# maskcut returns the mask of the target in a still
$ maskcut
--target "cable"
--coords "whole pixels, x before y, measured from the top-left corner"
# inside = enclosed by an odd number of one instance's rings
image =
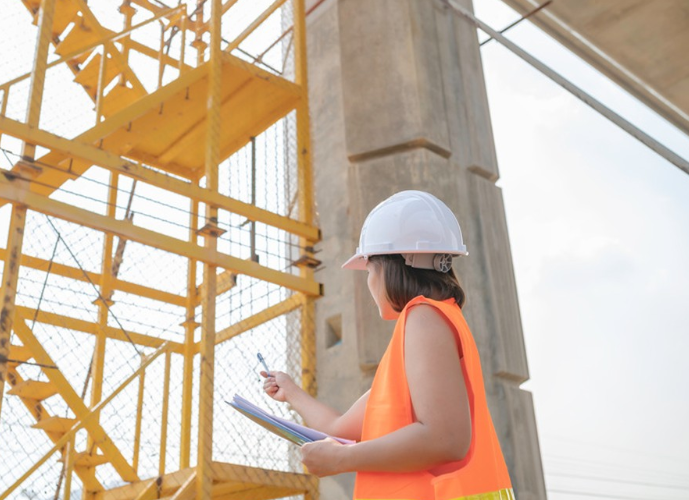
[[[648,486],[680,490],[683,491],[689,491],[689,486],[670,485],[657,483],[651,483],[639,481],[625,480],[613,478],[608,478],[597,476],[590,476],[561,473],[554,473],[550,472],[545,475],[551,476],[576,478],[618,483],[622,484]]]
[[[76,294],[90,297],[91,296],[90,292],[85,291],[81,290],[76,290],[58,285],[54,284],[50,284],[51,289],[55,289]],[[22,282],[26,282],[38,285],[42,282],[25,277],[21,277]],[[57,303],[61,305],[71,305],[66,303],[59,303],[45,298],[46,302]],[[40,301],[40,297],[32,296],[26,293],[21,294],[34,298],[38,298]]]
[[[29,178],[25,178],[13,172],[7,171],[6,175],[26,181],[35,183],[54,190],[60,190],[65,193],[80,197],[103,204],[107,206],[114,206],[115,208],[124,209],[124,207],[79,193],[67,190],[61,186],[56,186]],[[174,210],[200,218],[206,218],[199,213],[195,213],[175,205],[168,204],[139,194],[136,194],[138,198],[155,204],[165,208]],[[141,215],[155,220],[172,224],[188,231],[190,226],[179,223],[173,222],[168,218],[162,218],[143,212],[136,212]],[[34,163],[40,166],[52,169],[67,175],[74,175],[69,171],[35,159]],[[265,238],[275,242],[306,250],[304,246],[272,237],[265,234]],[[107,188],[111,187],[109,183],[104,182],[84,176],[79,178]],[[233,226],[230,222],[226,224],[218,222],[218,227],[243,231],[241,226],[245,223]],[[12,162],[6,154],[9,153],[20,159],[20,155],[10,150],[0,148],[7,158],[12,165]],[[124,192],[123,188],[117,187],[117,192]],[[288,235],[293,236],[293,234],[285,231]],[[248,248],[248,246],[238,243],[242,246]],[[265,223],[266,227],[273,227]]]
[[[649,475],[649,474],[665,476],[663,479],[673,479],[686,480],[686,476],[681,476],[663,471],[654,470],[650,470],[647,468],[617,465],[612,463],[567,457],[562,457],[551,455],[544,455],[544,458],[553,459],[557,461],[572,462],[578,465],[583,464],[590,464],[585,467],[594,467],[598,468],[602,466],[605,467],[625,471],[634,470]]]
[[[40,310],[40,306],[43,298],[47,283],[49,278],[53,263],[60,240],[61,239],[57,238],[55,243],[50,261],[48,267],[41,291],[41,292],[32,322],[31,330],[33,331],[34,327],[35,327],[36,319]]]
[[[14,172],[6,171],[4,175],[46,187],[53,190],[59,190],[64,193],[79,197],[102,204],[106,206],[112,206],[118,209],[126,208],[116,203],[112,203],[80,193],[68,190],[61,186],[56,186],[30,178],[26,178]],[[195,213],[175,205],[172,205],[138,194],[138,198],[155,204],[167,209],[171,209],[200,218],[206,218],[199,213]],[[187,225],[173,221],[168,218],[163,218],[144,212],[136,212],[141,216],[176,226],[189,231],[190,227]],[[264,234],[262,237],[269,240],[305,251],[306,247],[299,244],[280,239]],[[247,232],[242,227],[243,224],[233,225],[229,223],[223,223],[218,221],[217,224],[220,229],[224,229],[242,231]],[[71,175],[68,171],[52,165],[35,161],[36,164],[47,167],[65,174]],[[110,184],[83,176],[79,178],[98,185],[110,188]],[[6,157],[8,152],[18,157],[16,153],[1,148]],[[250,247],[237,241],[230,241],[235,244],[248,248]],[[278,257],[284,257],[267,251],[261,252]],[[124,192],[124,189],[116,188],[118,192]],[[265,226],[272,228],[274,227],[265,223]],[[296,236],[291,233],[284,231],[291,236]],[[229,241],[221,237],[218,239]],[[228,211],[229,215],[233,213]]]
[[[593,447],[601,449],[606,449],[621,452],[627,454],[631,453],[637,455],[652,456],[668,460],[675,462],[679,461],[689,463],[689,459],[678,457],[672,457],[653,453],[649,453],[643,450],[619,447],[597,443],[580,441],[567,438],[567,437],[554,434],[546,434],[550,439],[581,446],[585,446],[588,448]]]
[[[558,493],[570,495],[579,495],[592,497],[597,498],[615,499],[622,500],[656,500],[652,498],[648,497],[633,497],[621,495],[613,494],[604,494],[598,493],[570,490],[550,489],[550,488],[546,490],[550,493]],[[658,498],[657,500],[665,500],[669,500],[666,498]]]
[[[548,0],[532,10],[517,20],[501,30],[498,33],[502,34],[509,30],[513,27],[519,24],[523,21],[527,19],[552,3],[553,0]],[[478,45],[482,46],[491,41],[494,37],[490,37]]]
[[[23,180],[31,183],[49,188],[56,191],[59,190],[63,193],[79,197],[105,205],[121,209],[125,209],[126,207],[121,206],[116,203],[112,203],[90,196],[80,193],[68,190],[61,186],[56,186],[30,178],[26,178],[13,172],[6,172],[4,176],[16,179]],[[169,218],[163,218],[144,213],[138,212],[139,215],[170,224],[189,230],[189,227],[179,223],[171,221]],[[158,204],[167,208],[175,208],[164,204],[158,202]],[[100,182],[84,177],[84,179],[97,183]],[[177,206],[176,210],[180,210]]]
[[[67,303],[58,301],[45,298],[44,301],[46,303],[53,304],[73,309],[74,310],[78,310],[87,312],[91,313],[94,312],[90,309],[72,304]],[[38,299],[38,296],[29,294],[25,292],[17,292],[17,294],[23,297],[34,299]],[[92,324],[98,322],[95,320],[91,319]]]
[[[58,237],[63,243],[86,279],[92,286],[98,295],[98,298],[106,308],[118,325],[137,353],[137,354],[142,355],[138,348],[129,335],[129,334],[123,327],[116,315],[112,314],[110,307],[107,302],[103,297],[97,287],[93,282],[86,271],[84,270],[79,261],[73,253],[67,243],[62,237],[59,231],[47,215],[46,218]]]

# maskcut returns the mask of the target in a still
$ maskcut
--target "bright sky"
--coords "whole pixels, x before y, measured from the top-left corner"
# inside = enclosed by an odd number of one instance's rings
[[[533,392],[549,499],[570,500],[595,498],[626,499],[689,499],[689,398],[686,354],[689,350],[689,262],[689,177],[494,41],[482,48],[483,58],[504,195],[531,378],[523,387]],[[510,39],[685,158],[689,158],[689,139],[527,21],[507,32]],[[520,17],[498,0],[474,0],[476,15],[494,28],[501,29]]]

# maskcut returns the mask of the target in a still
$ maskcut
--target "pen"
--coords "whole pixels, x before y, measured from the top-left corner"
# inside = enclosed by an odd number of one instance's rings
[[[260,352],[258,353],[257,354],[258,360],[260,361],[265,369],[266,372],[269,377],[273,377],[272,376],[265,360],[261,354]]]

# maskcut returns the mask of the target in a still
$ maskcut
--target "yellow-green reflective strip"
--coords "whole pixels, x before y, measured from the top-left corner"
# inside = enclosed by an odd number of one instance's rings
[[[447,500],[515,500],[515,496],[512,488],[507,489],[502,489],[497,491],[478,494],[466,496],[459,497],[455,497]],[[370,499],[358,498],[354,500],[384,500],[382,499]],[[387,500],[416,500],[414,499],[384,499]]]
[[[453,498],[447,500],[516,500],[512,489],[510,488],[508,489],[502,489],[497,491]]]

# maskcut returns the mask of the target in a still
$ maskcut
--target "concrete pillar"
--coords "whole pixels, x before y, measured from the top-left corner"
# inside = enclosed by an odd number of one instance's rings
[[[318,246],[325,267],[316,277],[325,284],[325,295],[316,305],[319,398],[343,411],[369,388],[378,362],[389,341],[395,323],[382,321],[367,290],[365,273],[340,270],[340,265],[353,253],[364,218],[377,203],[402,189],[423,189],[445,201],[458,217],[470,255],[454,262],[469,299],[464,309],[480,350],[489,404],[519,500],[546,498],[531,394],[518,388],[529,377],[501,191],[496,185],[498,171],[476,29],[447,10],[439,0],[326,0],[308,17],[310,95],[315,187],[323,240]],[[334,500],[352,498],[353,476],[342,476],[322,480],[322,497]]]

